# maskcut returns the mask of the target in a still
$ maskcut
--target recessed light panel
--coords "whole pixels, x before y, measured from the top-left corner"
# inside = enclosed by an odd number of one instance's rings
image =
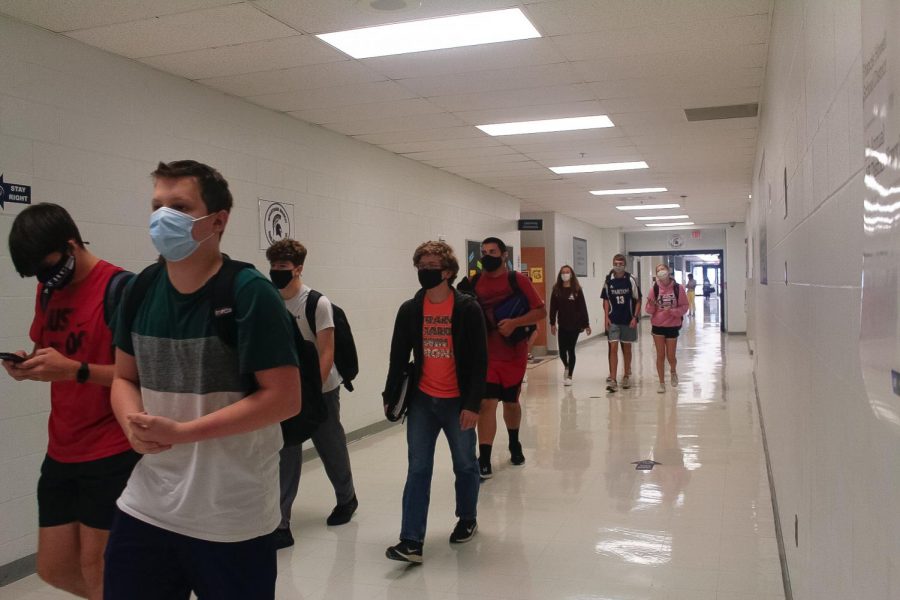
[[[694,225],[694,222],[680,222],[676,223],[654,223],[644,225],[647,227],[678,227],[689,226]]]
[[[650,204],[648,205],[629,205],[617,206],[616,208],[621,211],[646,210],[658,210],[680,208],[680,204]]]
[[[558,174],[586,173],[612,171],[643,169],[649,168],[645,161],[635,161],[633,162],[624,162],[581,165],[551,167],[550,170]]]
[[[632,195],[648,193],[659,193],[669,191],[664,187],[654,187],[652,188],[615,189],[590,191],[591,194],[599,196],[610,195]]]
[[[555,119],[483,125],[475,126],[489,135],[498,136],[567,131],[614,127],[614,125],[608,117],[604,115]]]
[[[542,37],[519,8],[468,14],[392,24],[317,35],[320,39],[351,56],[358,59],[485,44],[507,41],[537,38]]]
[[[671,216],[651,216],[635,217],[635,219],[640,221],[661,220],[685,220],[691,218],[687,215],[673,215]]]

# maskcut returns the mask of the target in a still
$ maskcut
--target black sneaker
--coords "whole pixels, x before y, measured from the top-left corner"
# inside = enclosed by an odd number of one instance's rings
[[[355,495],[348,503],[340,504],[335,507],[326,521],[328,526],[335,526],[345,524],[350,521],[352,516],[358,507],[358,501]]]
[[[464,543],[470,541],[474,536],[477,530],[477,523],[475,519],[460,519],[457,523],[453,531],[450,536],[450,543]]]
[[[514,447],[510,447],[511,459],[511,464],[517,466],[522,466],[525,462],[525,458],[522,449],[521,442]]]
[[[398,561],[419,564],[423,563],[422,552],[423,544],[409,540],[400,540],[400,543],[387,549],[385,554],[387,558]]]
[[[276,550],[287,548],[293,546],[295,542],[290,529],[284,529],[278,528],[273,532],[273,536]]]
[[[492,469],[490,463],[486,464],[480,464],[479,469],[480,479],[483,481],[489,479],[493,477]]]

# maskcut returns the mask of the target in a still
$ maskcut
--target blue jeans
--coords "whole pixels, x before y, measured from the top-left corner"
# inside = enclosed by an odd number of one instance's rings
[[[420,391],[410,404],[407,415],[408,473],[403,495],[403,513],[400,539],[424,543],[429,505],[435,448],[438,435],[442,429],[449,443],[456,481],[456,516],[461,519],[475,519],[477,515],[477,504],[480,481],[476,453],[476,429],[460,430],[461,399],[433,398]]]

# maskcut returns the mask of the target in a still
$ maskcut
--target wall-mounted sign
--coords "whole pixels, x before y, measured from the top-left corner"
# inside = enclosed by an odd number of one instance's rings
[[[4,182],[3,175],[0,173],[0,209],[5,209],[5,204],[10,203],[31,205],[31,187],[14,183]]]
[[[577,277],[588,277],[588,269],[587,265],[588,261],[587,240],[573,236],[573,263],[572,267]]]
[[[695,240],[700,240],[701,238],[701,230],[693,230],[691,234],[691,238]]]
[[[519,219],[518,222],[518,231],[541,231],[543,228],[543,219]]]
[[[534,283],[544,283],[544,269],[540,267],[534,267],[529,270],[531,281]]]
[[[259,199],[259,215],[260,249],[267,249],[274,243],[287,238],[291,238],[293,233],[294,213],[294,205],[290,203],[274,202]]]
[[[676,249],[681,248],[685,245],[685,239],[683,235],[679,233],[672,233],[669,237],[668,242],[669,246]]]

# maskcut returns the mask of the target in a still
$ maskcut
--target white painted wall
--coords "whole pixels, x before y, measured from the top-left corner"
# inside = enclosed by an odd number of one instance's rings
[[[884,600],[900,598],[900,515],[893,500],[900,490],[900,441],[894,428],[879,420],[867,401],[858,354],[863,236],[863,181],[864,155],[860,5],[858,0],[822,2],[775,2],[751,209],[747,224],[752,231],[756,249],[752,287],[758,382],[795,600],[851,599]],[[759,284],[759,224],[767,229],[768,286]],[[790,208],[784,220],[782,169],[787,169]],[[794,544],[794,515],[799,523],[799,544]],[[784,264],[788,264],[788,284],[784,282]],[[759,176],[765,155],[764,177]]]
[[[588,277],[579,277],[580,283],[585,291],[586,301],[592,329],[592,337],[603,334],[603,305],[600,296],[605,276],[611,268],[612,257],[623,249],[623,240],[621,232],[617,229],[603,229],[560,213],[523,213],[522,218],[544,218],[544,230],[540,232],[522,232],[522,241],[527,246],[545,246],[546,277],[548,282],[546,303],[549,309],[550,294],[559,269],[566,264],[572,266],[574,249],[573,238],[577,237],[587,240],[588,262]],[[548,334],[548,350],[558,351],[558,345],[555,337]],[[583,341],[590,337],[583,334],[579,341]]]
[[[465,240],[497,235],[519,249],[519,203],[512,198],[392,154],[55,35],[0,17],[0,170],[8,181],[32,185],[34,200],[61,203],[72,213],[94,253],[134,271],[156,257],[147,233],[151,184],[149,174],[159,160],[198,159],[218,168],[230,183],[237,202],[223,243],[225,252],[268,269],[258,243],[257,198],[295,203],[298,237],[309,249],[305,280],[347,310],[362,358],[356,393],[343,395],[342,418],[348,432],[383,419],[380,396],[386,369],[391,330],[397,307],[419,287],[410,259],[419,242],[442,235],[464,256]],[[49,389],[40,384],[16,384],[4,375],[0,384],[0,566],[34,552],[37,526],[35,484],[45,448]],[[30,348],[26,333],[33,313],[34,280],[21,280],[12,269],[6,242],[16,208],[8,206],[0,215],[0,349]]]
[[[726,293],[726,330],[730,333],[743,333],[747,331],[747,314],[746,291],[747,287],[746,270],[746,228],[744,223],[736,223],[734,227],[730,227],[725,230],[726,240],[724,273]]]

